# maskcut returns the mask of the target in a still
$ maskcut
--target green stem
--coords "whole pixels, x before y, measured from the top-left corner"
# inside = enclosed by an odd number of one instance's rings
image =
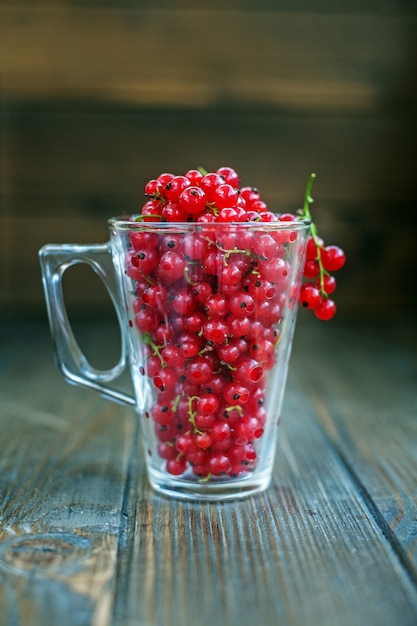
[[[197,428],[195,422],[195,417],[197,413],[197,411],[193,411],[192,408],[192,401],[196,399],[198,400],[200,398],[197,396],[188,396],[188,408],[189,420],[193,426],[194,434],[203,434],[202,431]]]
[[[161,365],[164,369],[166,366],[165,362],[161,354],[160,348],[153,342],[149,333],[144,334],[144,340],[146,345],[149,345],[152,349],[154,355],[158,356],[159,360],[160,358]]]
[[[159,214],[143,214],[136,216],[133,221],[136,222],[144,222],[146,218],[152,217],[150,218],[156,218],[162,220],[163,218],[163,216]]]
[[[313,183],[316,177],[316,173],[312,173],[308,180],[305,192],[303,209],[301,215],[301,219],[310,220],[310,234],[316,246],[316,259],[319,269],[319,277],[320,291],[322,296],[329,297],[324,288],[324,276],[330,274],[323,268],[321,257],[321,251],[322,245],[320,242],[316,226],[312,219],[312,216],[310,210],[310,206],[314,201],[311,194]]]
[[[224,266],[228,266],[229,256],[232,254],[240,253],[249,256],[251,256],[251,251],[246,249],[247,250],[237,248],[237,246],[234,248],[230,250],[225,250],[219,246],[218,247],[220,251],[225,253],[223,258],[223,262]]]

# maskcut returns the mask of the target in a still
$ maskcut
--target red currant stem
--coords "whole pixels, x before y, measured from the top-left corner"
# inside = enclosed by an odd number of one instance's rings
[[[198,284],[198,282],[193,282],[190,277],[188,267],[185,267],[184,271],[184,275],[185,279],[188,284],[193,285],[193,286]]]
[[[235,371],[236,369],[236,367],[233,367],[231,364],[224,361],[220,361],[220,362],[222,366],[227,368],[231,371]]]
[[[203,483],[207,482],[212,478],[212,474],[208,473],[207,476],[199,478],[198,481],[199,483]]]
[[[202,356],[208,352],[211,352],[213,349],[214,348],[210,345],[206,345],[205,347],[201,349],[198,353],[198,356]],[[202,334],[202,330],[201,333],[198,333],[200,337]]]
[[[320,250],[322,246],[320,243],[316,225],[312,220],[312,217],[309,205],[314,202],[314,200],[311,195],[311,191],[313,183],[316,177],[316,173],[312,173],[309,178],[306,188],[305,193],[303,209],[301,214],[301,218],[310,221],[310,233],[316,247],[316,259],[319,269],[319,276],[320,292],[323,297],[327,298],[328,295],[324,288],[324,276],[330,274],[324,269],[321,258]]]
[[[229,406],[225,408],[225,412],[228,412],[233,410],[237,410],[240,416],[244,415],[243,414],[243,410],[241,406],[239,405],[232,405],[234,406]]]
[[[312,221],[312,217],[310,212],[309,205],[314,202],[313,198],[311,196],[311,191],[313,183],[316,177],[316,173],[311,173],[306,188],[305,192],[303,209],[302,211],[301,218],[307,220]]]
[[[225,252],[223,260],[223,263],[226,267],[228,264],[228,259],[231,254],[241,253],[247,255],[247,256],[251,256],[251,251],[249,250],[238,249],[236,245],[234,249],[226,251],[219,246],[218,246],[220,251]]]
[[[197,413],[197,411],[193,411],[192,408],[192,401],[196,399],[197,400],[200,398],[197,396],[188,396],[188,408],[189,420],[191,423],[193,427],[194,434],[203,434],[203,432],[196,427],[195,421],[195,417]]]
[[[181,398],[181,394],[177,394],[176,398],[173,400],[172,404],[172,408],[173,412],[176,412],[177,409]]]
[[[204,167],[200,166],[197,168],[200,173],[204,176],[208,173],[206,169]]]
[[[164,197],[161,194],[158,189],[153,194],[149,194],[145,193],[145,197],[152,199],[164,201]]]
[[[140,272],[144,280],[150,284],[151,286],[155,286],[156,283],[148,276],[141,270],[140,271]]]
[[[219,213],[219,211],[217,207],[214,202],[210,202],[206,204],[206,208],[209,210],[217,217]]]
[[[163,220],[163,216],[158,214],[142,214],[144,215],[139,215],[135,217],[133,221],[136,222],[141,222],[145,221],[146,218],[152,218],[152,222],[154,217],[155,218],[162,220]]]
[[[164,369],[166,366],[165,362],[161,354],[160,349],[157,345],[153,342],[149,333],[145,333],[144,337],[145,343],[145,344],[150,346],[152,348],[153,352],[154,355],[158,356],[159,360],[160,358],[161,365]]]

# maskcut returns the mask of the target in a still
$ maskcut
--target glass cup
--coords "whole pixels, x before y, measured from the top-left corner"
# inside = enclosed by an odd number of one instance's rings
[[[166,495],[189,499],[221,500],[246,496],[266,489],[270,483],[276,451],[277,433],[295,324],[309,224],[304,221],[235,223],[153,223],[114,218],[109,220],[110,238],[106,245],[46,245],[39,252],[50,325],[59,369],[68,381],[95,389],[110,399],[135,407],[140,422],[141,436],[150,483],[155,490]],[[87,263],[104,282],[114,304],[121,330],[122,346],[120,361],[111,370],[99,371],[91,366],[75,340],[65,309],[62,287],[62,277],[67,268],[76,263]],[[122,390],[117,380],[126,368],[130,368],[133,390],[130,394]]]

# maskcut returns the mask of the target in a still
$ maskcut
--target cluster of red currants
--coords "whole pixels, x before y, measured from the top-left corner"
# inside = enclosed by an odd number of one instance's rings
[[[142,207],[140,219],[144,221],[187,222],[193,221],[200,222],[243,222],[254,221],[269,222],[277,220],[277,216],[269,211],[258,190],[252,187],[240,187],[239,177],[235,170],[229,167],[221,167],[215,172],[205,173],[199,170],[190,170],[184,175],[175,176],[169,173],[164,173],[148,182],[145,187],[145,193],[149,200]]]
[[[317,317],[322,320],[328,320],[335,316],[336,310],[336,303],[328,297],[336,290],[336,281],[332,273],[338,271],[344,266],[346,258],[344,252],[339,246],[331,245],[325,246],[323,240],[316,235],[311,234],[308,239],[306,250],[306,258],[303,273],[305,280],[300,290],[300,302],[302,306],[308,309],[312,309]]]
[[[267,373],[275,364],[281,324],[287,307],[299,297],[300,277],[291,277],[288,258],[298,236],[295,221],[310,219],[310,215],[276,214],[269,211],[256,188],[240,187],[239,177],[233,168],[223,167],[214,172],[188,171],[184,177],[165,173],[147,183],[145,189],[147,199],[139,215],[132,216],[132,222],[143,222],[145,227],[131,232],[125,272],[134,281],[133,318],[130,324],[140,332],[145,342],[145,359],[141,374],[151,379],[156,399],[147,417],[152,420],[158,443],[158,454],[166,463],[166,472],[180,476],[189,469],[199,480],[221,475],[237,477],[253,469],[257,461],[256,441],[263,436],[266,417],[264,405]],[[329,319],[333,310],[328,297],[333,285],[329,272],[342,266],[341,257],[336,248],[324,246],[313,228],[308,241],[304,275],[309,281],[301,287],[301,302],[323,319]],[[188,233],[186,229],[168,229],[163,233],[152,230],[152,223],[199,222],[198,230]],[[260,224],[257,228],[230,229],[226,225],[245,222]],[[288,222],[288,229],[268,228],[268,222]]]
[[[135,282],[134,319],[131,323],[139,330],[144,338],[146,350],[146,364],[141,373],[151,378],[156,394],[156,400],[150,412],[159,442],[158,453],[165,461],[168,473],[182,474],[189,465],[198,477],[223,474],[237,476],[255,466],[257,456],[253,442],[262,436],[265,420],[264,398],[266,374],[274,364],[276,347],[279,337],[279,324],[284,314],[285,296],[291,286],[286,256],[288,231],[254,232],[249,229],[242,233],[209,224],[190,234],[159,234],[146,230],[131,233],[126,273]]]

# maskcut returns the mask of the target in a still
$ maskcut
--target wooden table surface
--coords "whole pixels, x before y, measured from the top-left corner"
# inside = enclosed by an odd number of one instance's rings
[[[292,359],[273,484],[267,492],[241,501],[222,503],[198,503],[169,500],[150,492],[138,450],[136,421],[132,410],[105,400],[90,390],[73,387],[63,381],[54,366],[51,341],[46,325],[17,323],[0,328],[0,626],[185,626],[232,625],[409,626],[417,624],[417,334],[413,328],[403,329],[341,327],[335,324],[298,325]],[[78,330],[82,343],[101,363],[112,358],[117,346],[117,335],[107,326],[84,325]]]

